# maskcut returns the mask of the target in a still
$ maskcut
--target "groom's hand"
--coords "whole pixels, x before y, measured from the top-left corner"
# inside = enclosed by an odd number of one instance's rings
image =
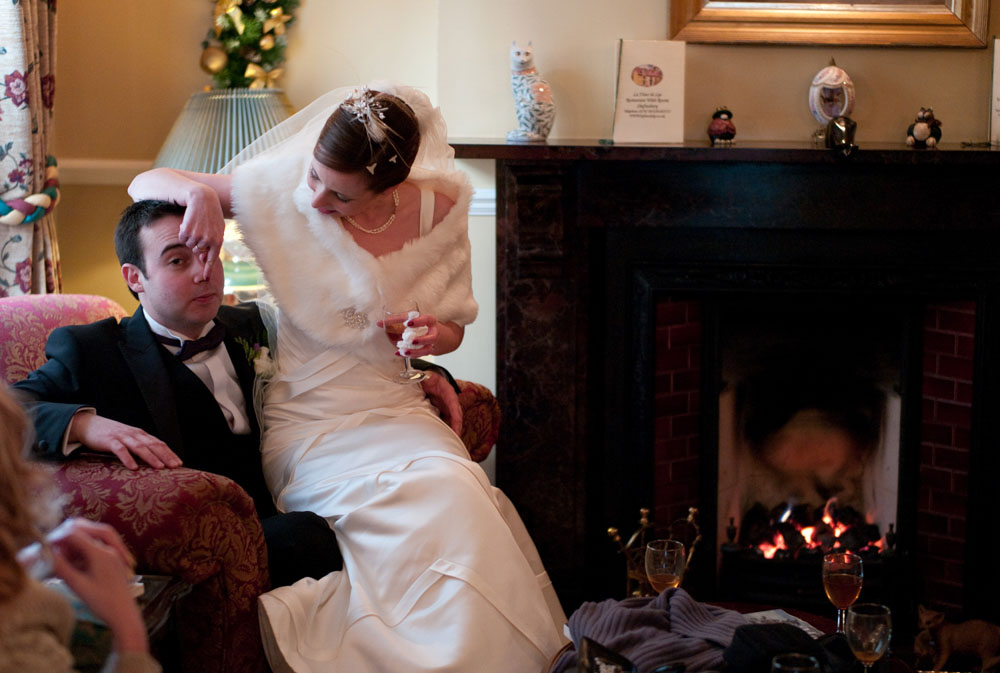
[[[182,461],[164,442],[141,429],[91,413],[76,413],[72,419],[67,438],[69,442],[79,442],[91,450],[113,454],[129,469],[138,469],[135,456],[154,468],[177,467],[182,466]]]
[[[443,420],[448,423],[455,433],[461,437],[463,414],[456,392],[444,377],[432,371],[428,371],[429,377],[420,383],[425,394],[430,401],[438,410]]]

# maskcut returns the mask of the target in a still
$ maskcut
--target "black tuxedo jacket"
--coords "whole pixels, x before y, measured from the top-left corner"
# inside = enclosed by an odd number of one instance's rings
[[[252,344],[264,338],[266,333],[255,304],[247,304],[234,307],[222,306],[216,320],[226,326],[225,346],[236,370],[246,403],[251,427],[250,435],[233,435],[211,392],[186,366],[156,341],[140,307],[132,317],[117,321],[111,318],[87,325],[65,327],[52,331],[46,346],[47,363],[13,387],[26,394],[36,429],[36,452],[43,458],[62,461],[61,442],[72,416],[83,406],[94,407],[99,415],[140,428],[164,441],[188,467],[214,472],[231,478],[244,488],[256,502],[259,516],[270,516],[275,510],[263,478],[259,448],[260,431],[252,403],[254,369],[237,337]]]

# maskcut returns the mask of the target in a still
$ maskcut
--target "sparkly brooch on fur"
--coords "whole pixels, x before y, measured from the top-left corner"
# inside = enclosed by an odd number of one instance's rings
[[[367,315],[356,311],[354,306],[340,310],[340,313],[343,318],[346,325],[351,328],[361,330],[365,329],[369,326],[370,321]]]

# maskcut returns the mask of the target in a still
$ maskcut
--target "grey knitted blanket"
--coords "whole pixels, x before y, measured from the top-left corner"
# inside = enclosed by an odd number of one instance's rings
[[[718,670],[723,664],[723,651],[731,644],[735,628],[748,623],[742,615],[734,611],[697,602],[685,591],[679,588],[666,590],[655,598],[635,598],[584,603],[569,618],[569,628],[574,647],[563,654],[550,669],[550,673],[572,673],[576,671],[578,645],[585,636],[624,656],[634,663],[640,673],[647,673],[666,663],[684,662],[687,673],[695,673]]]

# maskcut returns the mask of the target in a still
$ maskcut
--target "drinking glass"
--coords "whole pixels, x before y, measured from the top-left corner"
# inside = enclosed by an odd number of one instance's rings
[[[810,655],[798,653],[777,654],[772,660],[771,667],[771,673],[820,673],[820,668],[818,660],[814,657]]]
[[[837,620],[837,632],[844,633],[846,609],[856,601],[862,588],[863,570],[861,557],[850,552],[835,552],[824,555],[822,566],[822,576],[824,588],[829,601],[838,609]]]
[[[679,586],[682,579],[686,564],[685,547],[680,541],[669,539],[660,539],[648,542],[645,552],[645,566],[647,577],[654,590],[659,594],[666,589]]]
[[[419,316],[419,307],[416,301],[409,300],[393,307],[383,306],[383,327],[388,338],[403,358],[405,368],[393,378],[394,382],[403,384],[420,382],[429,377],[427,373],[411,367],[410,358],[401,352],[401,343],[407,328],[405,323],[412,318]]]
[[[872,664],[882,657],[888,648],[891,635],[891,613],[889,608],[883,605],[870,603],[862,603],[851,606],[847,611],[846,624],[846,637],[848,644],[855,656],[864,666],[865,673],[869,673]]]

